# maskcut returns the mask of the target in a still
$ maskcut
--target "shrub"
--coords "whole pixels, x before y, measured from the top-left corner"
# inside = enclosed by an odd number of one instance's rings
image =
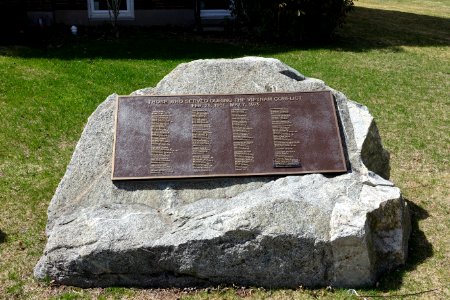
[[[342,24],[346,15],[353,6],[353,0],[234,0],[234,5],[232,9],[235,19],[235,24],[239,30],[252,35],[256,35],[263,38],[270,39],[297,41],[325,40],[330,38],[335,29]]]

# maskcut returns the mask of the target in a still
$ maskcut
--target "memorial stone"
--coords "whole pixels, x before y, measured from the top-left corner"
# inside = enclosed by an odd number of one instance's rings
[[[382,146],[375,122],[366,107],[347,99],[343,94],[325,85],[321,80],[308,78],[275,59],[248,57],[239,59],[200,60],[180,65],[153,87],[134,92],[132,96],[147,95],[200,95],[330,91],[335,99],[348,168],[344,174],[312,174],[289,176],[242,177],[145,181],[111,181],[114,135],[114,114],[116,107],[116,95],[109,96],[90,117],[75,150],[66,172],[57,189],[48,209],[47,242],[43,255],[35,267],[35,276],[40,279],[49,278],[57,283],[84,287],[119,286],[163,287],[208,286],[220,284],[261,286],[270,288],[308,286],[358,287],[374,284],[381,273],[405,263],[410,230],[409,209],[398,188],[389,181],[389,156]],[[171,150],[166,128],[171,117],[164,111],[152,111],[152,122],[157,122],[162,128],[150,133],[159,142],[151,151],[151,156],[159,158],[151,166],[156,170],[169,170],[176,167],[166,159]],[[191,146],[197,169],[210,168],[215,160],[201,147],[212,137],[206,114],[201,110],[194,113],[193,139],[199,140]],[[253,159],[247,147],[247,136],[256,133],[245,121],[246,110],[235,110],[231,117],[235,126],[243,126],[241,145],[237,151],[242,151],[237,168],[246,169]],[[286,110],[272,112],[278,116],[286,115]]]

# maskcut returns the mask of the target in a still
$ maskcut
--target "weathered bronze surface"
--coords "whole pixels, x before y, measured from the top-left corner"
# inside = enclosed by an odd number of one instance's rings
[[[333,96],[329,91],[315,92],[220,95],[144,96],[120,96],[117,100],[117,106],[112,178],[114,180],[241,176],[344,172],[347,170],[337,120]]]

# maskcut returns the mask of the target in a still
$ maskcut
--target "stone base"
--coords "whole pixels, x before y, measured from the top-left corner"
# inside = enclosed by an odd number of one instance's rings
[[[109,286],[175,287],[233,284],[275,288],[279,287],[318,286],[354,287],[372,285],[379,274],[405,263],[410,229],[409,211],[398,188],[386,179],[389,175],[389,154],[383,149],[375,123],[365,107],[346,99],[344,95],[327,87],[322,81],[305,77],[277,60],[260,58],[244,58],[232,60],[202,60],[180,65],[155,87],[138,91],[134,94],[177,94],[244,93],[332,90],[335,95],[351,170],[346,174],[331,177],[318,174],[300,176],[233,178],[185,181],[131,182],[112,182],[110,178],[114,116],[114,95],[107,98],[90,117],[65,174],[50,204],[47,230],[48,242],[43,255],[35,269],[36,278],[50,277],[58,283],[86,287]]]

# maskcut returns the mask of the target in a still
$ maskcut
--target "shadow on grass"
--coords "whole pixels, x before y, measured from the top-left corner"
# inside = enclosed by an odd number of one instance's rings
[[[6,242],[7,240],[7,236],[5,232],[4,234],[4,232],[0,230],[0,244]]]
[[[408,260],[404,266],[398,269],[386,274],[380,278],[380,284],[378,290],[386,292],[400,289],[403,281],[403,277],[409,272],[416,269],[417,266],[433,255],[433,248],[431,243],[427,239],[423,231],[419,227],[419,221],[423,220],[429,217],[429,215],[427,211],[409,200],[406,200],[410,209],[412,230],[409,242]]]
[[[402,46],[450,46],[450,18],[445,18],[394,11],[356,7],[348,16],[347,22],[337,33],[338,38],[337,43],[343,50],[354,51],[362,51],[387,48],[394,51]]]
[[[323,45],[283,45],[276,43],[264,43],[240,37],[235,34],[218,33],[206,35],[200,35],[185,31],[172,29],[161,29],[124,28],[120,39],[105,38],[103,33],[96,36],[88,35],[77,37],[68,36],[69,29],[65,28],[65,36],[53,39],[49,38],[39,47],[30,48],[0,49],[0,55],[6,55],[26,57],[35,57],[56,58],[65,60],[102,58],[107,59],[133,59],[192,60],[202,58],[228,58],[247,55],[257,55],[268,56],[289,50],[327,49],[339,51],[352,51],[357,52],[375,49],[386,49],[390,51],[402,51],[401,46],[450,46],[450,18],[445,18],[394,11],[356,7],[348,16],[346,25],[337,31],[335,39]]]

